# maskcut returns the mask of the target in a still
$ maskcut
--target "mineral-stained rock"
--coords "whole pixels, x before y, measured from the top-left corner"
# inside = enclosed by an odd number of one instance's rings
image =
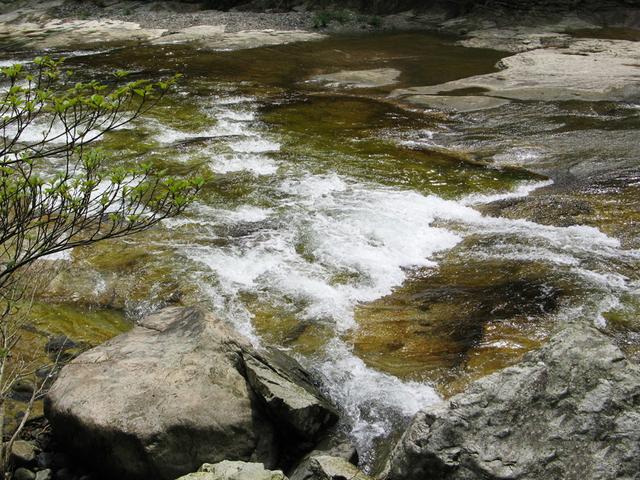
[[[63,444],[113,478],[155,478],[172,480],[183,474],[195,471],[202,463],[226,460],[258,461],[272,468],[284,454],[290,462],[313,446],[313,442],[338,416],[316,389],[296,361],[276,352],[258,352],[237,335],[223,322],[196,309],[184,308],[169,308],[146,318],[135,328],[81,355],[62,370],[46,400],[46,412],[56,435]]]
[[[465,392],[419,413],[392,452],[385,476],[387,480],[420,480],[435,478],[444,480],[499,479],[595,479],[636,478],[640,468],[640,368],[626,360],[621,351],[604,335],[594,328],[576,323],[569,326],[551,339],[541,350],[529,354],[522,363],[477,381]]]

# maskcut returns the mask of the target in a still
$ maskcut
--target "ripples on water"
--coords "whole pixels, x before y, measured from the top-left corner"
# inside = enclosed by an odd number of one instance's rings
[[[131,253],[130,265],[116,259],[118,244],[73,254],[76,268],[93,268],[103,276],[93,292],[86,293],[89,303],[108,290],[107,280],[121,282],[128,276],[148,285],[138,299],[128,298],[130,313],[156,307],[166,293],[163,285],[186,292],[182,301],[206,303],[257,345],[270,342],[289,349],[322,378],[325,391],[345,411],[345,425],[359,448],[364,464],[373,467],[380,443],[423,406],[438,401],[449,386],[476,369],[471,378],[503,366],[541,343],[558,322],[585,317],[602,326],[610,319],[633,315],[638,304],[638,250],[622,249],[620,241],[589,225],[560,227],[523,220],[483,215],[478,209],[491,202],[519,200],[553,182],[510,165],[554,167],[554,153],[570,159],[571,134],[556,135],[557,117],[573,114],[566,105],[514,104],[492,111],[449,118],[410,112],[354,95],[347,98],[302,91],[303,72],[295,71],[285,83],[267,61],[279,52],[299,53],[300,46],[253,52],[257,63],[265,69],[266,86],[256,80],[257,73],[243,63],[237,81],[250,77],[246,84],[217,83],[218,70],[202,75],[196,64],[195,90],[179,91],[168,108],[137,124],[137,130],[116,132],[104,140],[105,147],[118,148],[133,157],[141,154],[179,172],[205,168],[217,175],[200,200],[183,217],[165,221],[160,228],[126,242],[123,250]],[[425,52],[414,52],[413,63],[401,55],[397,64],[423,82],[426,74],[418,68]],[[358,56],[324,66],[326,70],[364,61]],[[321,45],[314,50],[299,62],[313,65],[322,53]],[[371,59],[368,65],[393,62],[394,56]],[[219,54],[223,65],[235,54]],[[380,51],[377,39],[370,49]]]

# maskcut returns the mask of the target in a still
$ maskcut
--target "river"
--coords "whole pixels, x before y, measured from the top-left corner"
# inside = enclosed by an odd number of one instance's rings
[[[143,314],[168,303],[198,304],[215,311],[256,344],[276,345],[292,352],[321,379],[323,389],[344,412],[343,426],[357,444],[364,465],[375,469],[377,454],[420,407],[457,392],[474,379],[513,363],[542,343],[563,322],[586,317],[612,334],[631,356],[640,352],[640,254],[637,227],[640,223],[639,105],[608,102],[515,102],[480,112],[452,113],[402,106],[385,98],[393,88],[435,84],[492,71],[504,52],[456,47],[453,38],[417,32],[336,36],[319,41],[237,51],[205,51],[178,45],[71,52],[67,64],[85,78],[102,78],[117,67],[142,77],[155,77],[177,71],[185,73],[176,90],[160,106],[128,128],[108,134],[101,143],[117,163],[154,160],[176,174],[202,171],[213,174],[197,203],[184,214],[138,236],[72,251],[63,261],[69,265],[36,307],[33,321],[37,331],[64,334],[93,345],[126,328]],[[318,74],[389,67],[401,71],[399,83],[388,87],[345,88],[312,80]]]

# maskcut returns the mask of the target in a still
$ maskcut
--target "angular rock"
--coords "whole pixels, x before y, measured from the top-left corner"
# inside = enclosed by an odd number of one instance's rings
[[[604,335],[594,328],[576,323],[569,326],[555,336],[539,351],[528,354],[522,363],[479,380],[465,392],[419,413],[392,452],[384,477],[388,480],[422,480],[426,478],[453,480],[535,479],[539,480],[636,478],[640,468],[640,367],[626,360],[621,351]]]
[[[183,474],[195,471],[202,463],[226,460],[258,461],[270,468],[285,454],[288,463],[303,452],[300,445],[312,446],[312,440],[337,419],[337,415],[316,389],[296,361],[276,352],[259,353],[221,321],[196,309],[184,308],[169,308],[146,318],[134,329],[84,353],[62,369],[45,402],[45,409],[56,436],[68,448],[115,478],[155,478],[172,480]]]
[[[287,477],[280,471],[274,471],[266,470],[263,464],[257,463],[249,463],[234,461],[224,461],[213,465],[209,464],[205,464],[195,473],[191,473],[176,480],[287,480]]]
[[[258,395],[269,411],[275,418],[279,425],[288,427],[296,437],[308,441],[315,441],[319,435],[326,427],[335,423],[337,416],[330,405],[318,397],[318,393],[308,375],[294,359],[274,349],[270,350],[264,354],[247,354],[243,356],[245,370],[247,379],[254,392]]]
[[[352,480],[373,480],[369,476],[365,474],[352,464],[342,458],[325,455],[318,455],[307,458],[290,476],[290,480],[341,480],[345,479]]]
[[[317,443],[314,447],[314,450],[307,454],[306,459],[312,456],[328,456],[340,458],[354,465],[358,465],[359,457],[357,450],[352,441],[348,438],[346,434],[334,428],[326,432],[322,438]]]

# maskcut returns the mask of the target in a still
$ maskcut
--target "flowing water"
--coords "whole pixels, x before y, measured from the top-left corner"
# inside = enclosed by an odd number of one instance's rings
[[[492,71],[501,53],[455,47],[452,39],[419,33],[335,37],[323,41],[232,52],[205,52],[182,46],[132,47],[73,57],[68,61],[82,76],[104,78],[105,72],[123,67],[145,77],[176,71],[186,73],[177,91],[150,115],[129,128],[109,134],[101,143],[113,153],[113,162],[156,161],[175,174],[201,171],[213,174],[198,202],[185,214],[139,236],[75,251],[64,260],[71,267],[51,284],[47,317],[37,309],[34,323],[49,334],[61,332],[92,345],[128,327],[121,314],[132,320],[166,303],[201,304],[215,311],[256,344],[273,344],[289,350],[320,377],[324,390],[344,412],[344,427],[357,444],[365,467],[376,468],[376,455],[419,408],[461,390],[471,380],[517,361],[527,351],[540,345],[563,322],[581,318],[606,328],[631,355],[638,355],[640,295],[638,264],[640,106],[631,104],[518,102],[478,113],[453,114],[400,107],[383,99],[392,88],[433,84]],[[367,89],[329,87],[310,80],[319,73],[392,67],[402,71],[398,86]],[[543,203],[552,196],[565,203]]]

